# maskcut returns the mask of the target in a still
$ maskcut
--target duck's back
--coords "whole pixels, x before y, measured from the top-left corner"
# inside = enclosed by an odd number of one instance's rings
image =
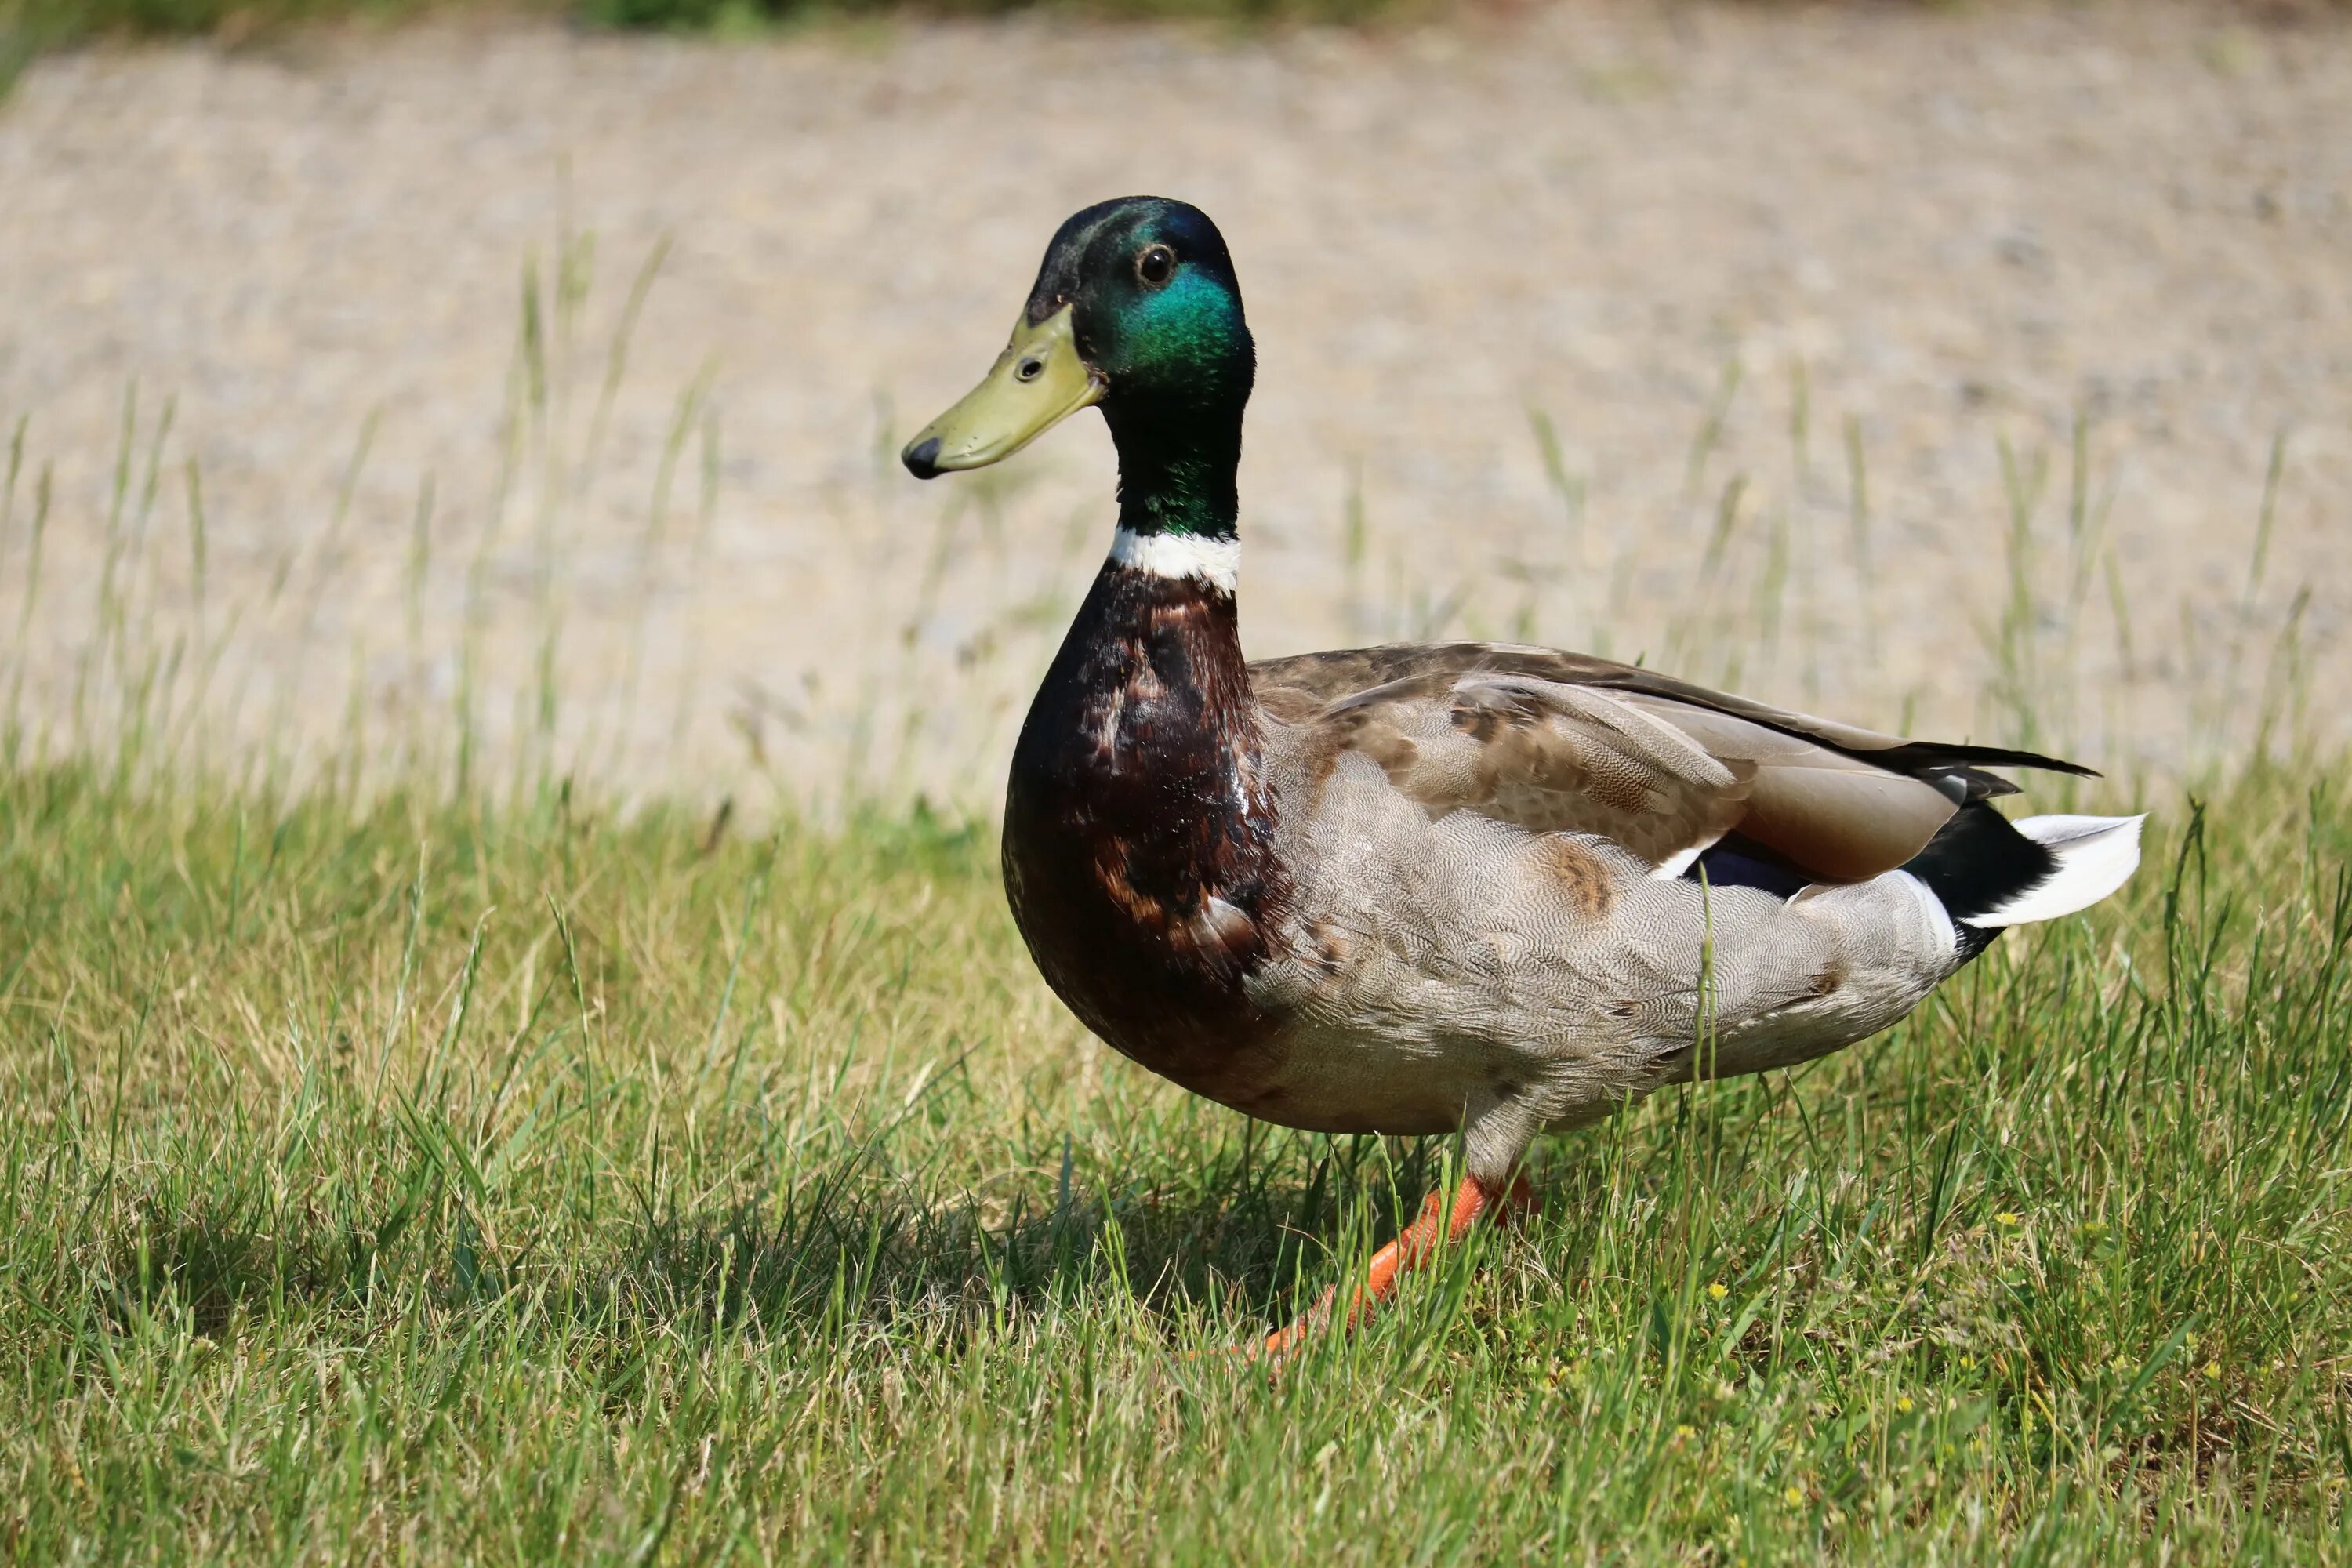
[[[1283,1074],[1244,1109],[1304,1126],[1402,1132],[1445,1131],[1514,1100],[1540,1125],[1571,1124],[1692,1071],[1747,1072],[1831,1050],[1895,1021],[1974,951],[1935,890],[1902,868],[2003,783],[1978,770],[1987,763],[2047,763],[2024,753],[1911,743],[1721,696],[1609,662],[1526,647],[1454,644],[1308,656],[1251,667],[1278,810],[1275,854],[1292,878],[1274,957],[1249,986],[1260,1012],[1280,1018]],[[2009,879],[2031,882],[2048,868],[2040,847],[2012,833],[2020,860]]]

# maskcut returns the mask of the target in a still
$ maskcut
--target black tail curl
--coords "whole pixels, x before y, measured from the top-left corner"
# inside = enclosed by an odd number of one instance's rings
[[[1926,847],[1901,868],[1918,878],[1938,898],[1956,924],[1964,962],[1980,952],[2002,929],[1969,925],[1970,918],[1986,914],[2044,882],[2059,868],[2059,858],[2049,847],[2026,837],[1990,805],[1979,800],[1961,808],[1942,826]]]

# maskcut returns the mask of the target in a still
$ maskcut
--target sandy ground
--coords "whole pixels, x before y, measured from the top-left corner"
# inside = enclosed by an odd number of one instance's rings
[[[55,469],[31,616],[6,652],[28,716],[100,731],[148,665],[212,745],[323,758],[349,740],[435,744],[469,706],[488,756],[545,755],[612,788],[837,794],[845,780],[989,800],[1021,708],[1108,535],[1112,457],[1091,417],[989,479],[917,486],[889,460],[896,443],[985,369],[1058,219],[1102,195],[1151,190],[1200,202],[1233,243],[1262,354],[1244,474],[1244,635],[1256,654],[1431,632],[1517,635],[1631,656],[1869,723],[2064,745],[2128,774],[2240,754],[2267,718],[2341,742],[2352,644],[2352,30],[2244,31],[2207,8],[2122,5],[1943,12],[1561,6],[1506,22],[1366,37],[932,25],[736,46],[457,30],[79,55],[39,63],[0,109],[0,416],[29,416],[26,477],[0,541],[0,636],[13,632],[31,573],[33,473]],[[634,274],[667,241],[606,418],[597,395]],[[549,354],[543,412],[515,364],[532,268]],[[593,237],[583,302],[559,310],[549,278],[568,235]],[[138,419],[122,506],[110,502],[127,392]],[[2286,437],[2266,551],[2257,549],[2267,464]],[[193,468],[205,502],[201,595],[187,501]]]

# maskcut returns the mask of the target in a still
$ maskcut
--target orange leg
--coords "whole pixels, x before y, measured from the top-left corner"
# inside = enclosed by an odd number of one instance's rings
[[[1430,1194],[1416,1220],[1370,1259],[1364,1280],[1351,1291],[1340,1325],[1342,1330],[1354,1326],[1395,1293],[1401,1274],[1427,1263],[1442,1244],[1457,1243],[1481,1214],[1493,1210],[1497,1219],[1508,1221],[1533,1205],[1533,1192],[1524,1176],[1517,1176],[1499,1194],[1492,1187],[1466,1175],[1454,1194],[1450,1209],[1442,1192]],[[1278,1362],[1296,1352],[1310,1337],[1330,1326],[1338,1294],[1336,1286],[1295,1322],[1267,1338],[1262,1351],[1267,1360]]]

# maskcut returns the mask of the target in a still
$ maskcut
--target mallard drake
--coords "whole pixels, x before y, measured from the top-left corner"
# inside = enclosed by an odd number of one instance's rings
[[[1118,1051],[1189,1089],[1257,1118],[1321,1132],[1461,1135],[1464,1177],[1370,1263],[1345,1318],[1392,1292],[1399,1275],[1513,1195],[1517,1167],[1537,1134],[1582,1126],[1675,1081],[1794,1065],[1891,1026],[2010,926],[2074,913],[2116,890],[2137,867],[2140,817],[2003,816],[1989,801],[2016,789],[1992,767],[2091,772],[2032,752],[1905,740],[1725,695],[1646,669],[1543,647],[1471,642],[1381,647],[1246,663],[1237,632],[1237,465],[1255,356],[1232,260],[1216,226],[1185,203],[1138,196],[1086,207],[1055,234],[1009,343],[982,384],[908,443],[901,458],[918,479],[999,462],[1078,409],[1099,407],[1118,452],[1118,521],[1109,552],[1028,712],[1011,762],[1001,853],[1010,906],[1043,977],[1086,1026]],[[1265,1343],[1277,1355],[1334,1314],[1325,1303]]]

